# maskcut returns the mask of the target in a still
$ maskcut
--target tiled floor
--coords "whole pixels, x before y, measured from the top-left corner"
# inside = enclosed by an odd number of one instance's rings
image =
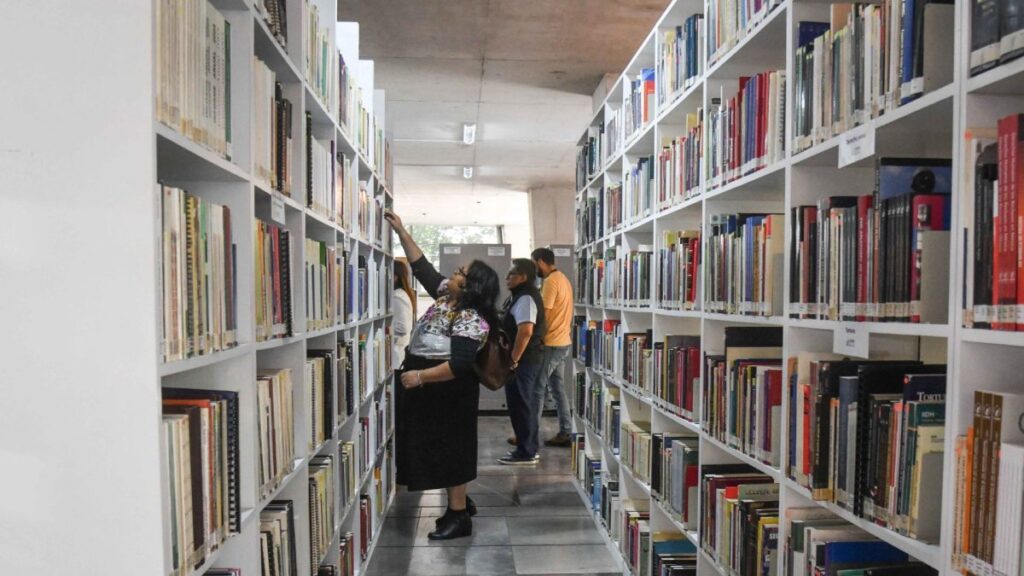
[[[512,430],[506,417],[481,417],[478,477],[468,489],[480,512],[473,520],[473,536],[444,542],[432,542],[427,539],[436,518],[445,511],[445,497],[440,491],[419,493],[398,492],[367,572],[368,576],[530,575],[585,574],[590,575],[621,574],[572,483],[568,448],[542,448],[540,464],[527,467],[509,467],[498,464],[496,460],[510,448],[505,439]],[[558,431],[554,418],[544,418],[542,437],[546,439]]]

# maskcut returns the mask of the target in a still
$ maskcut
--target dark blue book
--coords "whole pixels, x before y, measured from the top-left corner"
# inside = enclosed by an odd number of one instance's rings
[[[828,576],[834,576],[837,571],[841,569],[870,566],[878,566],[886,564],[907,562],[908,558],[906,553],[883,541],[851,541],[831,542],[824,544],[824,574]]]
[[[904,377],[903,390],[903,398],[905,402],[915,401],[924,402],[944,402],[946,391],[946,374],[908,374]]]
[[[806,21],[798,23],[798,48],[806,46],[812,43],[816,39],[830,30],[830,24],[827,22],[814,22]]]

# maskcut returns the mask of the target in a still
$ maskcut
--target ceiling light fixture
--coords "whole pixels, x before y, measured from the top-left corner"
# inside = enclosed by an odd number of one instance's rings
[[[466,145],[471,145],[475,143],[476,129],[476,123],[465,123],[463,126],[463,143]]]
[[[473,167],[469,166],[463,168],[463,177],[466,179],[471,179],[473,176]]]

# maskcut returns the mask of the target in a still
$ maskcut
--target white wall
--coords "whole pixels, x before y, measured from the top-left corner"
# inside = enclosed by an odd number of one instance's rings
[[[530,211],[532,242],[532,247],[539,247],[551,244],[572,244],[574,240],[575,217],[574,212],[574,194],[570,187],[562,189],[547,188],[530,191]]]
[[[160,470],[156,251],[158,232],[152,85],[153,2],[133,0],[34,0],[4,2],[0,31],[0,75],[6,82],[0,93],[0,213],[5,217],[0,229],[0,358],[4,371],[0,397],[0,574],[159,575],[164,570]]]

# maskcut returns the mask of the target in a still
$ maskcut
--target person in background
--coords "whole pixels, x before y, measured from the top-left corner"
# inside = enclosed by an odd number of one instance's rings
[[[518,258],[512,261],[512,265],[506,276],[506,285],[511,292],[503,307],[503,327],[514,342],[512,353],[513,373],[505,388],[508,411],[518,445],[505,456],[498,460],[502,465],[524,465],[535,464],[538,459],[539,429],[539,414],[534,414],[532,393],[540,372],[542,340],[546,329],[543,304],[540,294],[536,287],[536,272],[534,263],[528,259]]]
[[[531,257],[543,282],[541,292],[547,329],[544,339],[541,373],[535,388],[534,408],[538,414],[542,414],[546,392],[550,392],[555,401],[558,416],[559,428],[558,434],[544,442],[546,446],[566,447],[571,445],[571,421],[570,410],[563,382],[564,364],[571,348],[571,328],[573,313],[573,295],[571,282],[555,265],[555,257],[553,251],[548,248],[538,248],[532,252]]]
[[[391,327],[392,333],[392,362],[394,366],[401,366],[405,356],[405,348],[409,343],[410,335],[416,316],[416,296],[412,286],[412,280],[409,267],[404,258],[396,258],[394,262],[393,271],[394,280],[393,285],[393,318]]]
[[[467,494],[467,484],[477,477],[477,422],[480,384],[474,370],[476,356],[485,343],[491,328],[499,322],[494,306],[500,290],[498,274],[482,261],[474,261],[445,279],[425,257],[397,215],[388,210],[385,215],[402,244],[415,277],[435,301],[413,326],[403,364],[396,373],[395,407],[395,443],[396,481],[413,492],[443,488],[447,491],[447,511],[436,521],[436,529],[428,534],[429,540],[445,540],[471,535],[475,506]]]

